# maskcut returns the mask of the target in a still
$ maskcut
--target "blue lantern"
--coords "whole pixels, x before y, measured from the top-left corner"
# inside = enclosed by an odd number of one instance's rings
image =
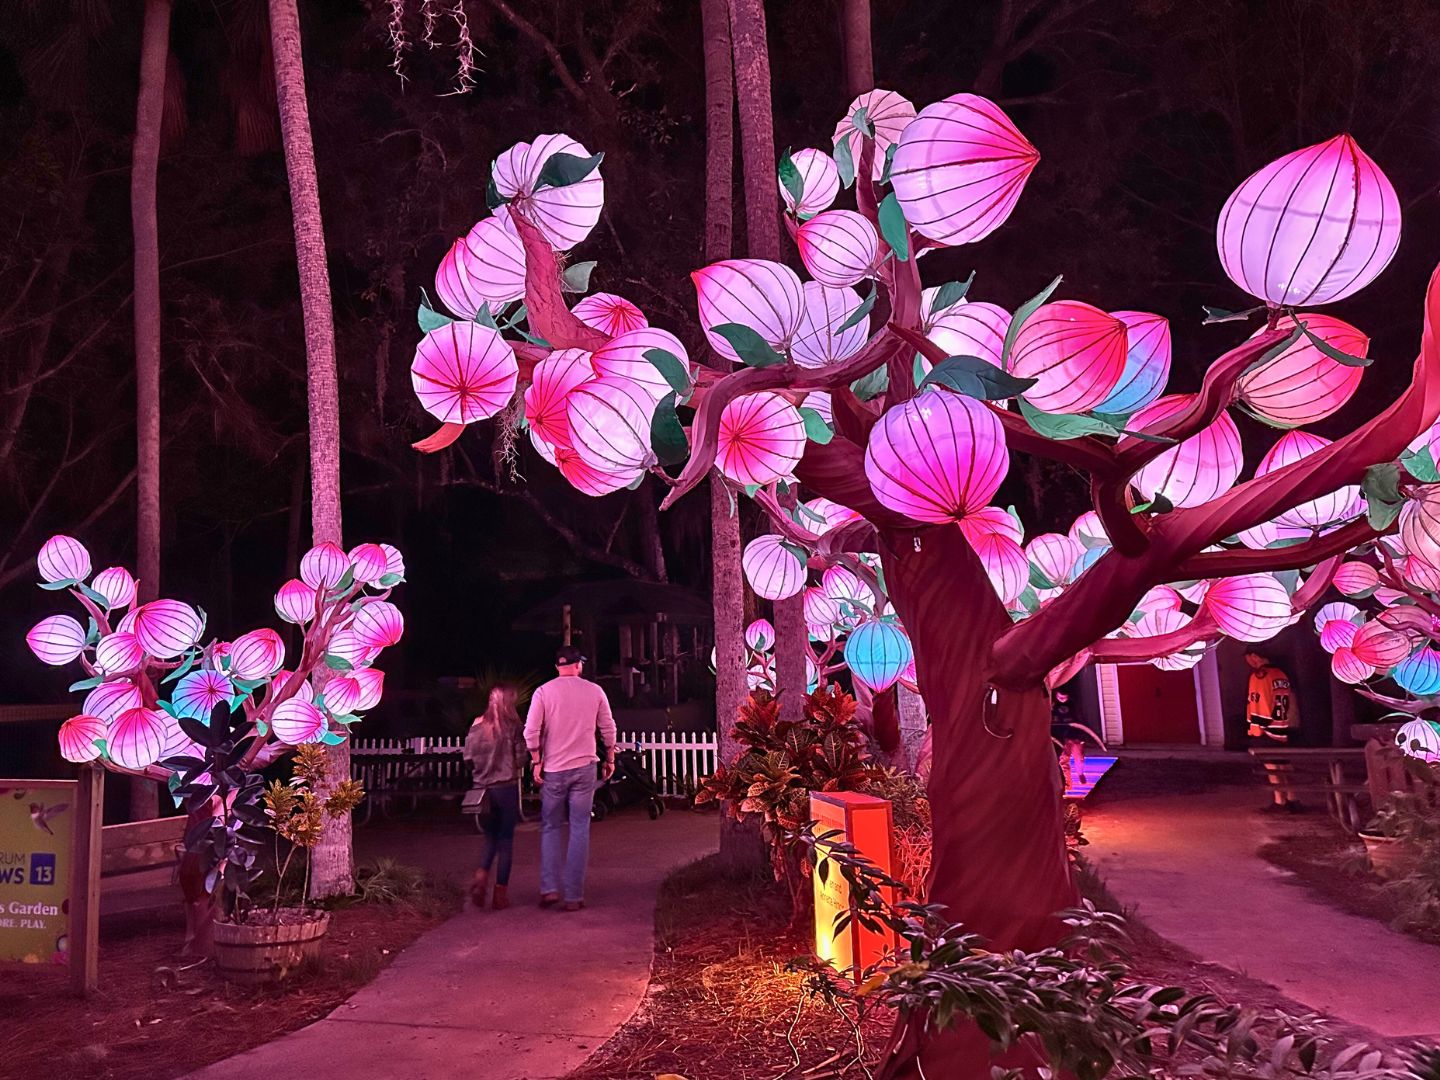
[[[1418,696],[1429,696],[1440,692],[1440,653],[1427,646],[1422,648],[1394,667],[1391,673],[1393,679],[1403,689]]]
[[[855,679],[876,692],[884,691],[896,683],[913,658],[913,650],[909,639],[904,630],[894,622],[872,619],[861,624],[850,633],[844,648],[845,659]]]

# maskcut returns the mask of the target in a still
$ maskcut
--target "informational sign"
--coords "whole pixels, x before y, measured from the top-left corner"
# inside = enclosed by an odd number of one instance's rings
[[[834,864],[823,874],[817,865],[813,878],[814,891],[816,956],[859,981],[862,970],[885,959],[897,945],[893,933],[866,929],[853,920],[838,933],[834,930],[837,917],[851,908],[850,887]],[[839,832],[838,840],[853,845],[858,854],[886,873],[892,873],[892,811],[888,799],[852,792],[810,792],[810,817],[815,820],[815,836]],[[817,844],[817,858],[821,863],[825,844]]]
[[[74,865],[73,858],[79,784],[74,781],[9,781],[0,781],[0,961],[34,964],[67,964],[70,950],[70,898]]]

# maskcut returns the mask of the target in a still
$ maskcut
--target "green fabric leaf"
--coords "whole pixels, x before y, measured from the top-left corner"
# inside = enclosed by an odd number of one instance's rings
[[[931,372],[918,384],[921,389],[933,385],[946,387],[960,394],[983,400],[995,400],[1016,397],[1035,384],[1036,380],[1013,377],[981,358],[970,356],[951,356],[935,365]]]
[[[45,591],[55,592],[74,587],[80,583],[74,579],[63,579],[55,582],[45,582],[39,583],[39,588]]]
[[[1040,411],[1021,398],[1020,410],[1025,419],[1036,432],[1048,438],[1064,441],[1088,435],[1103,435],[1118,436],[1119,432],[1108,424],[1091,416],[1072,414],[1051,414]]]
[[[798,410],[804,423],[807,438],[819,445],[825,445],[832,441],[835,432],[816,409],[803,407]]]
[[[1063,280],[1063,275],[1057,275],[1042,291],[1018,307],[1013,315],[1005,336],[1002,354],[1002,365],[1008,369],[1009,362],[1015,339],[1026,320],[1041,306],[1047,301]]]
[[[198,650],[191,649],[185,656],[181,664],[162,679],[162,685],[168,683],[176,681],[190,671],[197,661],[200,654]]]
[[[808,562],[809,554],[804,548],[797,544],[787,540],[782,540],[779,545],[791,554],[804,565]]]
[[[1055,583],[1050,580],[1037,566],[1032,563],[1029,566],[1029,583],[1032,588],[1037,589],[1050,589],[1055,587]]]
[[[856,110],[852,117],[852,125],[863,135],[874,138],[874,127],[868,116],[868,107],[862,106]]]
[[[886,148],[883,169],[880,182],[884,184],[890,183],[890,176],[895,154],[898,147],[898,143],[892,143]]]
[[[1248,321],[1254,314],[1266,310],[1264,305],[1254,307],[1240,311],[1233,311],[1208,305],[1201,305],[1204,312],[1203,325],[1243,321]]]
[[[740,323],[726,323],[711,327],[711,331],[725,339],[748,366],[756,368],[763,368],[784,362],[784,357],[779,353],[753,329]]]
[[[598,262],[590,260],[572,264],[566,267],[562,275],[562,287],[563,291],[574,293],[586,293],[590,287],[590,278]]]
[[[328,730],[321,735],[320,741],[326,745],[337,745],[345,742],[345,737],[337,733]]]
[[[1403,499],[1399,491],[1399,467],[1394,463],[1385,463],[1368,468],[1361,486],[1367,503],[1367,519],[1372,528],[1379,530],[1386,528],[1397,519],[1403,506]]]
[[[851,391],[862,401],[869,401],[883,394],[889,386],[888,366],[882,365],[870,373],[851,384]]]
[[[109,602],[107,598],[88,586],[82,583],[77,583],[78,590],[86,597],[98,606],[108,610],[109,606]]]
[[[389,572],[383,575],[378,581],[378,585],[383,588],[391,588],[402,582],[405,579],[398,573]]]
[[[907,223],[897,198],[892,191],[880,204],[878,215],[882,236],[900,261],[908,261],[910,254],[910,249]]]
[[[1286,338],[1268,350],[1259,358],[1247,368],[1245,374],[1262,367],[1276,358],[1298,340],[1304,332],[1302,327],[1296,326]]]
[[[803,196],[804,188],[803,179],[792,158],[790,150],[787,148],[780,160],[778,168],[779,180],[797,208]]]
[[[493,329],[500,329],[494,317],[487,307],[482,306],[478,309],[473,321],[481,325],[489,327]],[[507,329],[512,327],[507,325]]]
[[[332,670],[346,672],[354,670],[353,665],[347,660],[342,657],[330,654],[326,654],[325,663],[328,668]]]
[[[689,453],[689,442],[676,411],[677,394],[673,391],[659,402],[652,416],[650,438],[652,447],[660,464],[666,466],[677,464],[685,460]]]
[[[422,290],[422,300],[417,311],[417,322],[422,333],[427,333],[449,324],[455,320],[435,310]]]
[[[941,312],[965,298],[975,278],[975,273],[973,270],[968,278],[963,281],[950,281],[940,287],[930,307],[930,312]]]
[[[598,152],[585,158],[565,153],[555,153],[544,163],[534,188],[537,191],[547,187],[566,187],[578,183],[599,167],[604,157],[603,152]]]
[[[509,200],[499,194],[498,188],[492,175],[487,184],[486,197],[486,202],[487,206],[492,212],[501,206],[507,203]]]
[[[855,180],[855,166],[849,140],[843,139],[835,144],[832,156],[836,164],[842,186],[847,189],[851,187]]]
[[[923,382],[926,376],[923,365],[926,359],[918,352],[914,356],[912,362],[912,380],[918,389]]]
[[[646,351],[643,355],[662,375],[670,387],[679,395],[687,394],[690,389],[689,374],[684,364],[677,356],[665,349],[654,348]]]
[[[1440,481],[1440,470],[1436,466],[1428,445],[1415,452],[1402,455],[1399,462],[1411,476],[1424,483],[1431,483]]]
[[[93,677],[78,681],[72,684],[67,688],[67,692],[78,692],[92,689],[102,684],[105,680],[104,675],[98,675]]]
[[[1373,363],[1371,359],[1352,355],[1334,347],[1315,334],[1303,323],[1298,323],[1301,329],[1312,345],[1329,358],[1345,366],[1356,367],[1365,367]]]
[[[875,284],[872,280],[868,293],[857,307],[835,331],[837,335],[857,325],[870,313],[876,303],[877,289]]]

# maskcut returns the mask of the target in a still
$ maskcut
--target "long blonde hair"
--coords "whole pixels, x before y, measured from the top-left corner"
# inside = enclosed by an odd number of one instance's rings
[[[518,693],[514,686],[498,685],[490,690],[487,707],[480,719],[485,722],[493,723],[497,722],[506,727],[519,727],[520,721],[516,705]]]

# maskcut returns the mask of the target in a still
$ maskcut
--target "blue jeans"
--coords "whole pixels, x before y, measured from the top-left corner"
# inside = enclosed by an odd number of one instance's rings
[[[518,783],[512,781],[486,789],[487,812],[482,821],[483,835],[481,850],[480,867],[488,871],[495,866],[495,884],[502,886],[508,885],[512,864],[515,832],[520,818],[519,793]]]
[[[561,832],[568,813],[569,832],[564,854],[563,883],[563,899],[567,902],[583,901],[589,846],[590,817],[597,780],[596,765],[591,763],[573,769],[544,773],[542,791],[541,869],[540,880],[542,895],[562,894]]]

